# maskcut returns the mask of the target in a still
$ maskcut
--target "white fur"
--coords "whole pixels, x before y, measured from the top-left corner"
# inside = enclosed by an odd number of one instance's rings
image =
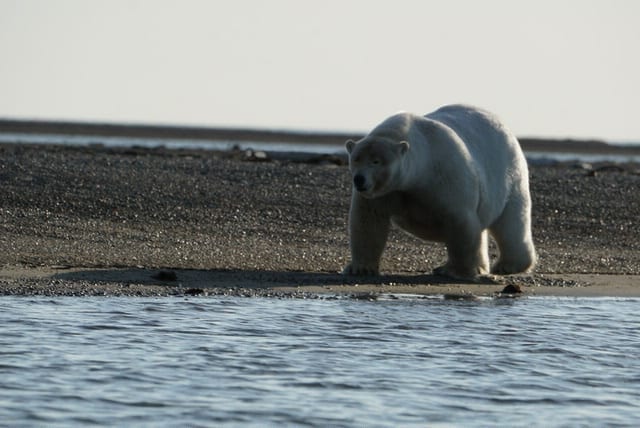
[[[489,273],[488,241],[487,232],[493,236],[500,250],[500,257],[490,272],[504,274],[527,271],[535,265],[536,257],[531,234],[531,207],[527,164],[517,140],[496,117],[485,111],[467,106],[454,105],[444,107],[423,117],[407,113],[399,113],[390,117],[357,143],[347,141],[352,178],[354,182],[349,221],[352,262],[344,269],[344,274],[378,274],[380,260],[386,242],[391,221],[406,231],[423,239],[445,242],[448,252],[448,261],[436,273],[458,278],[473,279]]]

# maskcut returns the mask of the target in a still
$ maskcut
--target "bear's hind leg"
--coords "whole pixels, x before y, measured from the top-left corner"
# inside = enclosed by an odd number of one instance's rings
[[[519,195],[510,199],[498,220],[491,225],[490,231],[498,246],[500,255],[498,260],[492,269],[492,273],[502,275],[530,271],[536,264],[536,255],[531,233],[531,203],[528,195]]]

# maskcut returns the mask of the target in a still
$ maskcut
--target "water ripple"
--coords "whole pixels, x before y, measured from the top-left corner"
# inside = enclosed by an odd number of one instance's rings
[[[0,420],[7,425],[83,426],[88,425],[184,426],[239,425],[351,426],[498,425],[634,425],[640,417],[636,406],[640,399],[640,362],[636,356],[640,347],[638,299],[527,299],[500,303],[491,301],[467,302],[404,299],[369,302],[344,300],[322,301],[219,298],[161,299],[89,298],[4,298],[0,302]]]

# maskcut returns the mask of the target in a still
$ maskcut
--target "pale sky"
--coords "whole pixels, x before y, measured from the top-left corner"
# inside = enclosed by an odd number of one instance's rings
[[[485,107],[497,113],[520,136],[600,138],[610,141],[640,141],[640,0],[449,0],[445,1],[409,0],[231,0],[227,1],[155,0],[0,0],[0,117],[116,122],[364,132],[398,110],[424,114],[444,104],[462,102]]]

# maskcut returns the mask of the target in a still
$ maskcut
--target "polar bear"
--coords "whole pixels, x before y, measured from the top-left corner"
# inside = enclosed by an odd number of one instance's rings
[[[360,141],[346,141],[352,180],[352,196],[349,217],[351,260],[342,273],[353,275],[376,275],[392,222],[404,230],[422,239],[446,243],[448,259],[445,265],[435,269],[433,273],[454,278],[475,281],[488,273],[509,274],[528,271],[535,266],[536,256],[531,231],[531,206],[527,163],[516,137],[491,113],[477,108],[461,105],[449,105],[424,116],[402,113],[391,116]],[[491,271],[488,253],[488,232],[494,238],[501,253]]]

